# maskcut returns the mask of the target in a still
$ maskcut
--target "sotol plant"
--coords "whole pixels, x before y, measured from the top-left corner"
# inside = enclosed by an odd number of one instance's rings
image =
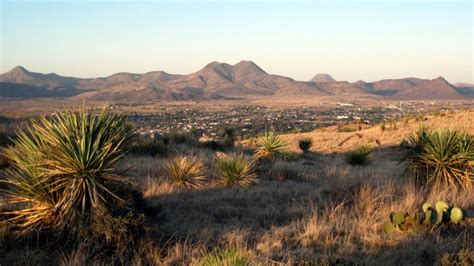
[[[446,202],[440,201],[435,204],[434,208],[430,203],[425,203],[419,211],[413,215],[409,215],[408,213],[400,212],[392,212],[390,215],[390,220],[384,222],[383,227],[386,234],[391,234],[398,230],[404,232],[408,231],[411,232],[417,232],[425,228],[431,228],[434,226],[442,224],[457,224],[467,217],[466,212],[455,206],[449,206]]]
[[[67,227],[75,231],[74,225],[93,214],[98,209],[106,208],[123,199],[116,192],[116,188],[124,184],[129,185],[129,179],[119,174],[114,166],[124,155],[124,150],[132,136],[131,131],[124,126],[125,117],[115,114],[108,114],[105,108],[97,115],[93,110],[87,111],[83,109],[78,112],[67,111],[55,114],[50,118],[42,117],[24,131],[19,131],[17,138],[13,140],[13,145],[3,150],[4,154],[12,164],[10,168],[6,170],[4,183],[8,186],[3,191],[6,197],[6,201],[16,207],[13,211],[2,213],[8,217],[7,221],[15,226],[21,234],[45,228],[65,229]]]
[[[313,142],[311,138],[303,138],[299,140],[298,141],[299,148],[304,152],[302,153],[307,153],[312,146],[313,146]]]
[[[258,181],[258,176],[254,172],[254,162],[249,160],[245,158],[243,154],[237,155],[223,156],[217,159],[218,173],[218,177],[219,183],[227,187],[237,186],[246,187],[250,186]]]
[[[280,136],[274,131],[271,131],[261,134],[257,142],[257,149],[255,154],[258,159],[273,160],[279,158],[287,158],[288,156],[287,146],[288,144],[287,142],[282,140]]]
[[[199,159],[191,157],[179,156],[175,158],[168,161],[164,168],[164,172],[167,177],[171,182],[173,186],[180,188],[191,189],[200,187],[204,185],[206,179],[203,173],[205,168],[203,163]]]
[[[417,184],[426,185],[430,185],[441,188],[449,187],[454,188],[461,187],[468,190],[472,189],[472,184],[474,180],[474,138],[467,134],[449,130],[433,131],[423,128],[414,135],[409,136],[403,143],[402,147],[405,149],[405,153],[401,160],[406,166],[406,171],[413,176]]]

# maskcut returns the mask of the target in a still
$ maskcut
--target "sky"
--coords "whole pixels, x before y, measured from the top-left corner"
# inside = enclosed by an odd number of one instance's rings
[[[81,77],[96,77],[107,76],[117,72],[142,73],[155,70],[164,70],[170,73],[187,74],[197,71],[212,61],[234,64],[242,60],[252,60],[269,73],[287,76],[299,80],[308,80],[318,73],[328,73],[338,80],[355,81],[359,80],[372,81],[391,78],[417,77],[430,79],[442,76],[452,83],[461,82],[474,83],[473,0],[434,1],[422,0],[376,1],[337,0],[329,1],[235,1],[231,0],[217,1],[73,1],[44,1],[0,0],[0,72],[5,73],[19,64],[31,71]]]

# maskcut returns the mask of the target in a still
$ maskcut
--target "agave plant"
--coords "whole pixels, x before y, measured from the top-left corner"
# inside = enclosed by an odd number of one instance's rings
[[[404,147],[406,151],[404,155],[400,160],[406,164],[406,171],[414,176],[416,184],[431,185],[437,187],[447,187],[454,188],[461,187],[470,191],[474,178],[473,166],[474,160],[474,138],[467,134],[449,130],[433,131],[422,129],[415,135],[411,135],[405,143]]]
[[[205,182],[204,167],[202,162],[196,158],[189,157],[183,156],[179,156],[168,161],[164,168],[165,175],[168,177],[174,187],[189,189],[196,188],[203,186]]]
[[[124,117],[116,114],[107,114],[105,107],[98,115],[92,110],[86,112],[84,108],[78,112],[69,111],[54,114],[51,118],[41,117],[24,131],[19,131],[17,138],[13,140],[13,145],[5,148],[3,152],[12,165],[6,172],[4,181],[7,185],[7,189],[3,190],[9,203],[18,207],[14,211],[3,213],[11,218],[7,219],[18,227],[20,234],[46,227],[53,227],[61,229],[77,221],[79,217],[86,217],[100,207],[104,207],[111,200],[122,200],[114,191],[114,186],[122,184],[129,184],[129,179],[119,174],[114,166],[124,155],[124,149],[133,135],[124,125]]]
[[[255,154],[258,159],[273,160],[279,158],[287,158],[288,156],[287,146],[288,144],[286,141],[282,140],[280,136],[274,131],[270,131],[262,134],[259,138],[257,142],[257,149]]]
[[[312,147],[313,143],[312,139],[310,138],[303,138],[299,140],[298,139],[298,143],[299,147],[303,152],[304,153],[308,152],[311,147]]]
[[[259,177],[254,173],[254,162],[246,159],[243,154],[239,154],[241,155],[222,156],[217,159],[218,173],[219,178],[218,179],[220,184],[222,184],[227,187],[231,187],[235,185],[243,187],[247,187],[257,182]]]

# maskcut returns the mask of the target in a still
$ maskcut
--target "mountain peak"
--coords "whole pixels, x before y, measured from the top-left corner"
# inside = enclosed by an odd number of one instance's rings
[[[235,71],[238,73],[244,74],[247,75],[251,74],[256,75],[260,75],[264,74],[265,76],[267,73],[265,71],[252,61],[249,61],[243,60],[233,66]]]
[[[235,64],[234,66],[249,66],[258,67],[253,61],[247,60],[241,60],[241,61]]]
[[[320,73],[316,75],[310,80],[310,81],[318,83],[323,83],[336,82],[336,81],[331,75],[324,73]]]
[[[17,73],[30,73],[27,69],[22,66],[17,66],[13,68],[10,72]]]
[[[438,76],[438,77],[433,80],[435,80],[447,82],[447,81],[444,77],[440,76]]]

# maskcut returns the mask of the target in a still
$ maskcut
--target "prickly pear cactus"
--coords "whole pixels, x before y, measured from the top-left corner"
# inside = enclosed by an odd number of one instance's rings
[[[390,215],[390,219],[384,222],[383,227],[384,232],[390,235],[397,231],[406,232],[417,232],[424,227],[432,227],[441,224],[456,224],[462,221],[466,216],[464,211],[457,207],[453,206],[450,207],[445,201],[438,201],[433,208],[433,204],[427,203],[423,204],[421,209],[412,216],[407,213],[399,212],[392,212]]]

